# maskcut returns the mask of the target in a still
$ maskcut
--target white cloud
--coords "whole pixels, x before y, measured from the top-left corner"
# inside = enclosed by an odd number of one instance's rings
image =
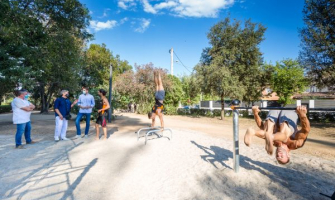
[[[120,20],[120,24],[122,24],[128,21],[128,18],[126,17]]]
[[[90,21],[90,28],[94,29],[96,32],[102,30],[115,28],[113,27],[117,26],[117,21],[113,20],[109,20],[105,22],[100,22],[95,20],[91,20],[93,21]]]
[[[139,27],[135,28],[134,31],[137,32],[141,33],[145,32],[148,27],[150,26],[151,20],[152,19],[148,19],[142,18],[137,20],[139,21]],[[132,22],[133,25],[137,24],[135,23],[137,22]]]
[[[108,8],[106,9],[104,9],[103,15],[97,18],[103,18],[108,16],[108,11],[112,10]]]
[[[220,10],[225,9],[234,4],[235,0],[167,0],[161,1],[157,3],[157,0],[141,0],[142,2],[143,8],[145,12],[155,14],[159,14],[163,10],[167,10],[173,15],[181,17],[217,17]],[[123,2],[127,0],[121,0],[119,2]]]
[[[157,12],[157,10],[152,6],[151,5],[148,1],[149,0],[142,0],[144,8],[144,11],[149,13],[156,14]]]
[[[123,9],[125,10],[129,7],[124,3],[126,2],[120,1],[118,3],[118,7],[122,8]]]
[[[137,5],[135,1],[137,0],[118,0],[118,7],[123,8],[121,9],[127,10],[131,9],[131,8],[136,6]]]

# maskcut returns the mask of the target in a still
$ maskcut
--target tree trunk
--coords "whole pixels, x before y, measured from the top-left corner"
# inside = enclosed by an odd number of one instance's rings
[[[221,93],[221,120],[225,119],[224,118],[224,95],[225,94]]]

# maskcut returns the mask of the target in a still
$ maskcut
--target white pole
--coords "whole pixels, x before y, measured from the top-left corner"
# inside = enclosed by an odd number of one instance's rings
[[[170,51],[171,57],[171,69],[170,72],[172,76],[173,74],[173,49],[172,47]]]

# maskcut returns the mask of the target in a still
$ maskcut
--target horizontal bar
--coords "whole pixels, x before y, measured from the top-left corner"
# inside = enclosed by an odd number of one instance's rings
[[[283,107],[259,107],[260,110],[296,110],[296,108],[292,107],[293,108]],[[335,108],[310,108],[307,110],[318,111],[335,111]],[[252,109],[252,107],[236,107],[233,109]]]

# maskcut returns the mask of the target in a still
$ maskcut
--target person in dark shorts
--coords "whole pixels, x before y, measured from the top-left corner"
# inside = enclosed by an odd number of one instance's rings
[[[164,123],[162,111],[164,108],[163,102],[165,98],[165,93],[160,73],[157,71],[155,72],[154,73],[154,78],[156,87],[155,98],[155,103],[151,110],[148,114],[148,118],[151,119],[152,119],[152,123],[151,127],[153,127],[155,126],[155,122],[156,114],[159,118],[161,123],[161,128],[163,131],[164,127]]]
[[[96,140],[98,140],[100,139],[99,128],[99,124],[102,128],[104,133],[104,140],[108,139],[107,138],[107,111],[110,107],[110,105],[106,97],[106,91],[102,89],[101,88],[98,92],[98,94],[100,97],[101,98],[98,112],[98,117],[96,121]]]

